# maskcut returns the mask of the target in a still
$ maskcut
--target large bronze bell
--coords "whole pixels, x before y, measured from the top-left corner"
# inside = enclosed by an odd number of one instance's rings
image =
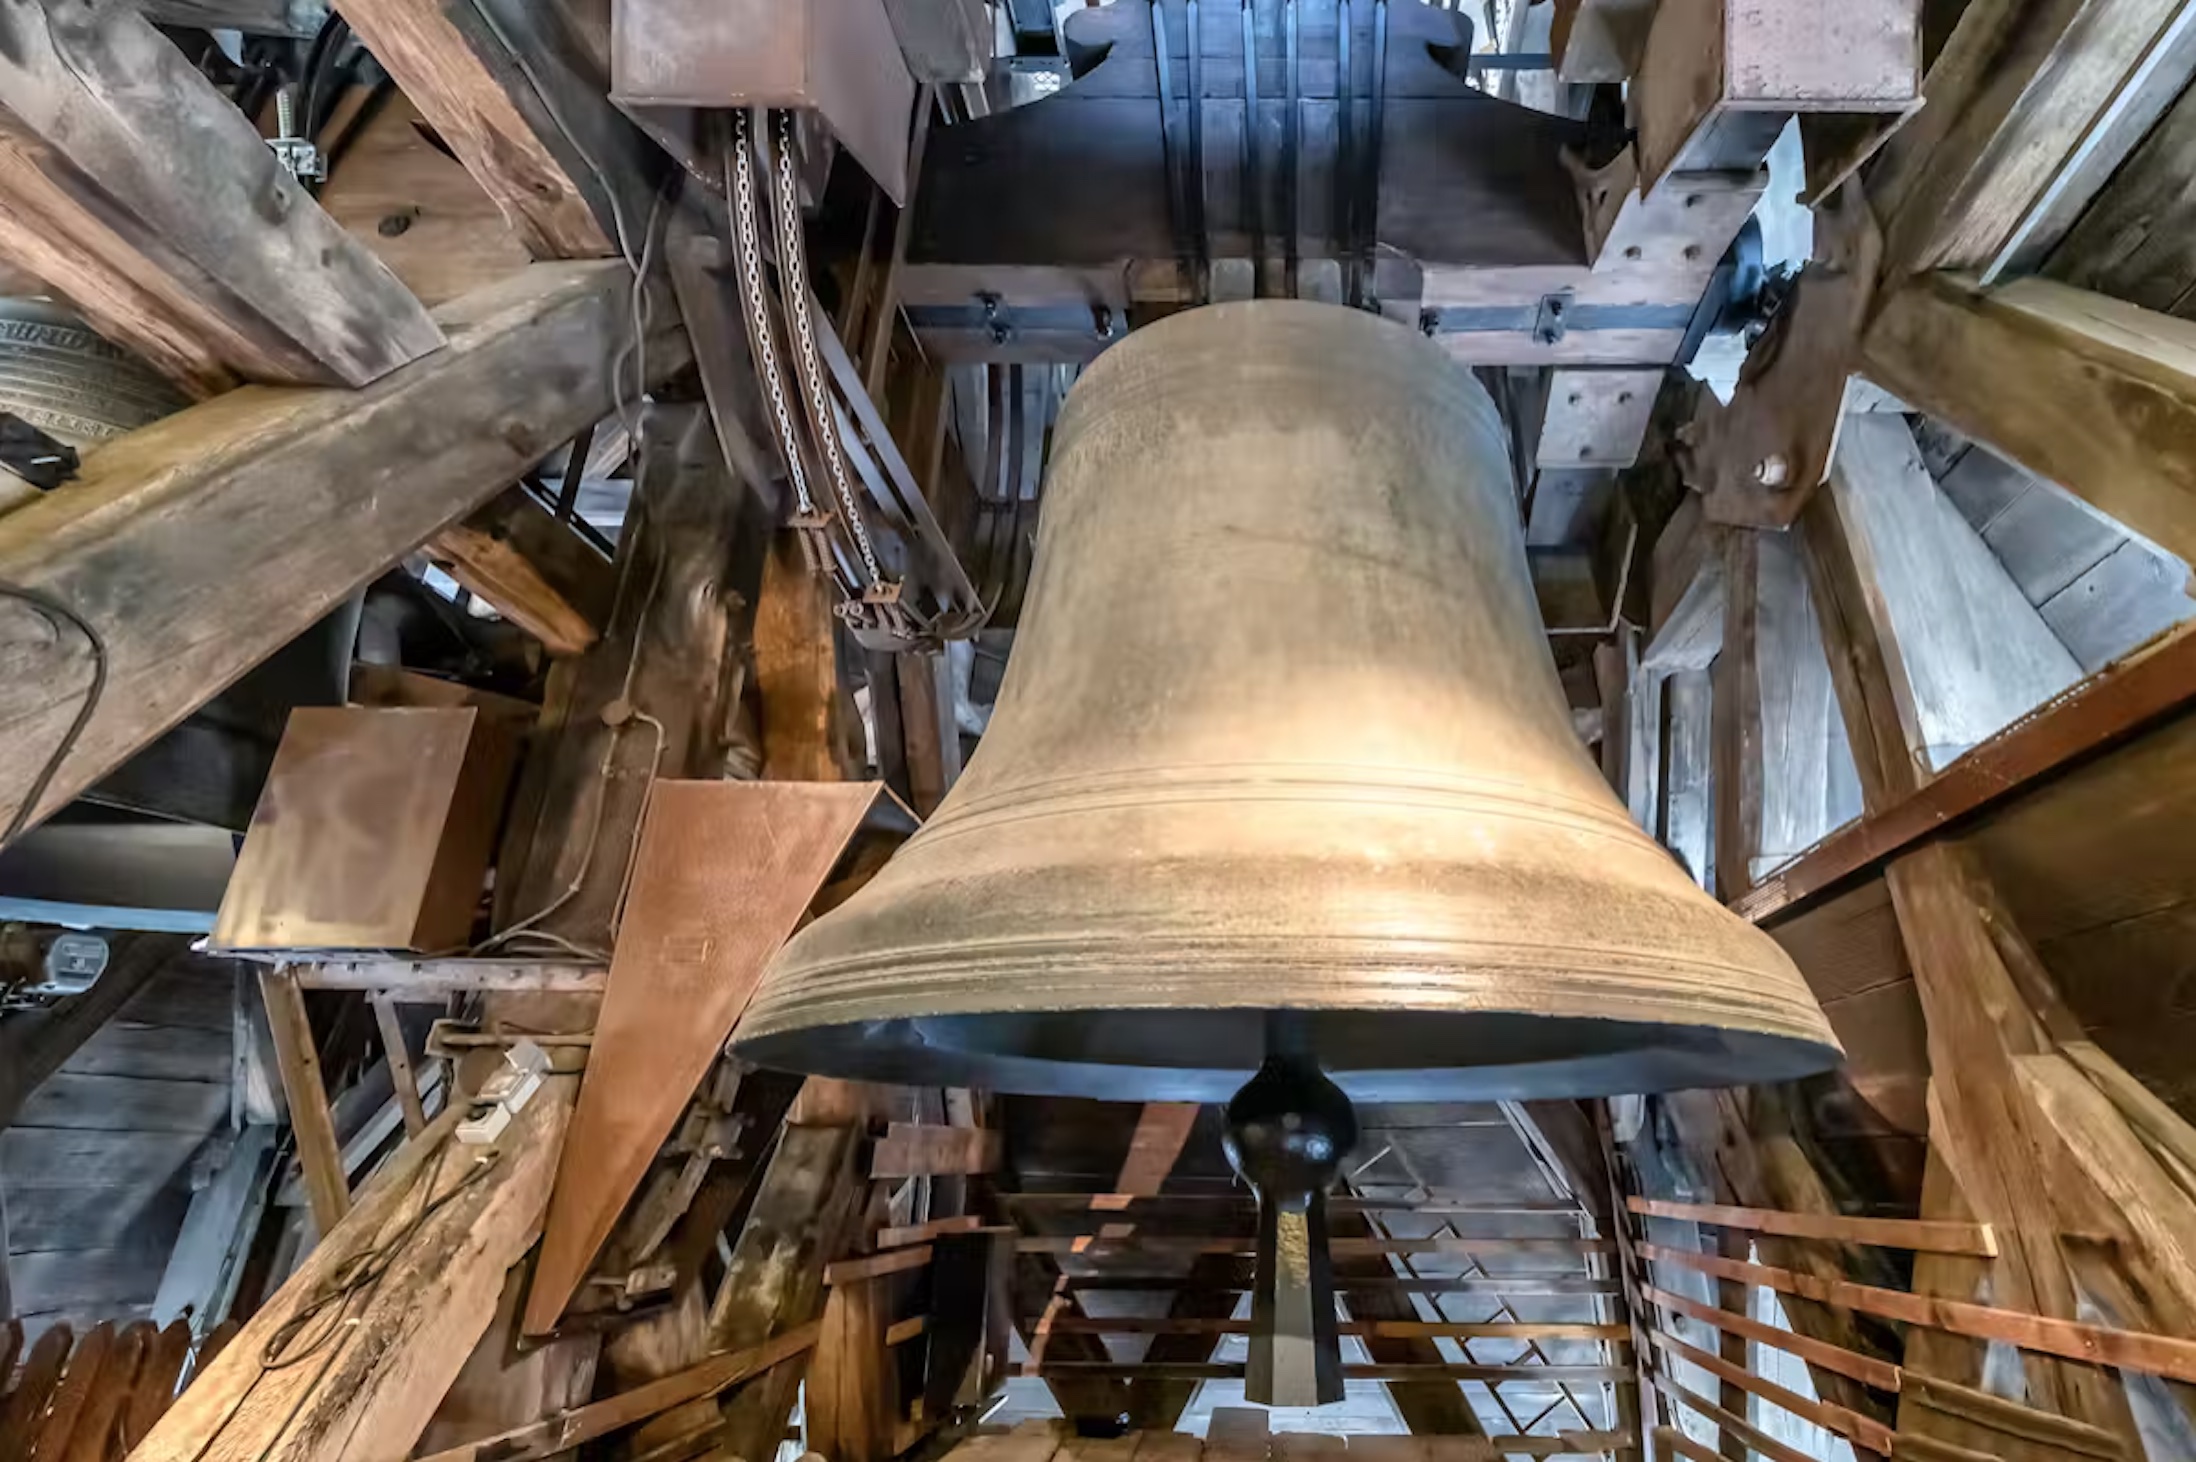
[[[1628,817],[1575,736],[1530,587],[1503,424],[1480,385],[1408,328],[1353,310],[1288,300],[1197,308],[1140,331],[1105,353],[1073,388],[1056,431],[1033,578],[1006,682],[980,751],[935,816],[857,896],[792,939],[769,972],[736,1037],[743,1057],[843,1077],[1119,1098],[1226,1100],[1283,1036],[1358,1099],[1574,1096],[1796,1078],[1834,1063],[1837,1041],[1798,972],[1772,941],[1710,900]]]

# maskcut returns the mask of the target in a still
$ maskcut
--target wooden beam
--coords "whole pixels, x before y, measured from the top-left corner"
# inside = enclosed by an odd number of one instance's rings
[[[2021,279],[1984,294],[1960,276],[1932,275],[1890,292],[1863,338],[1858,370],[1899,398],[2074,494],[2120,523],[2183,559],[2196,561],[2196,456],[2185,449],[2196,428],[2196,324],[2040,278]]]
[[[402,1003],[442,1003],[452,996],[479,993],[600,995],[604,990],[608,971],[602,965],[573,961],[530,961],[475,959],[438,960],[367,960],[318,962],[297,966],[294,972],[299,988],[379,993]]]
[[[1877,814],[1916,791],[1924,780],[1909,745],[1885,647],[1877,629],[1868,589],[1841,520],[1832,490],[1814,494],[1795,528],[1838,709],[1844,721],[1866,814]]]
[[[1734,1387],[1743,1397],[1750,1396],[1765,1400],[1788,1413],[1808,1420],[1875,1452],[1890,1453],[1893,1429],[1881,1422],[1844,1408],[1815,1401],[1761,1378],[1722,1357],[1710,1354],[1658,1330],[1650,1336],[1653,1343]]]
[[[419,1084],[395,1001],[378,992],[368,997],[375,1017],[377,1033],[388,1065],[395,1094],[402,1110],[407,1136],[416,1137],[426,1129],[427,1121]]]
[[[1584,1323],[1522,1322],[1457,1323],[1422,1321],[1338,1321],[1338,1333],[1346,1336],[1404,1338],[1501,1339],[1548,1339],[1624,1343],[1631,1338],[1627,1326]],[[1144,1335],[1199,1335],[1220,1336],[1253,1333],[1253,1321],[1247,1319],[1140,1316],[1098,1317],[1063,1315],[1050,1322],[1053,1333]]]
[[[737,1241],[709,1317],[710,1344],[725,1349],[747,1348],[811,1322],[823,1300],[826,1261],[836,1252],[867,1188],[856,1167],[860,1141],[852,1126],[786,1125]],[[748,1387],[727,1405],[716,1443],[722,1452],[741,1457],[767,1456],[781,1438],[803,1368],[790,1364],[774,1370],[761,1385]]]
[[[317,1233],[324,1237],[332,1233],[351,1206],[346,1167],[336,1135],[317,1048],[297,981],[286,966],[261,971],[260,986],[276,1053],[290,1124],[297,1140],[298,1158]]]
[[[1349,1363],[1342,1368],[1346,1379],[1389,1382],[1536,1381],[1548,1384],[1601,1384],[1634,1380],[1634,1372],[1627,1367],[1590,1365],[1566,1366],[1533,1363],[1497,1365],[1439,1362]],[[1068,1379],[1167,1379],[1191,1381],[1241,1379],[1246,1368],[1240,1363],[1178,1363],[1151,1365],[1133,1363],[1049,1361],[1037,1367],[1022,1364],[1011,1373]]]
[[[585,1406],[432,1454],[421,1462],[538,1462],[593,1440],[630,1427],[689,1402],[718,1394],[814,1348],[821,1326],[811,1322],[754,1347],[709,1357],[686,1369]]]
[[[462,586],[495,608],[502,616],[539,640],[552,657],[582,654],[599,639],[610,611],[617,578],[609,560],[523,488],[513,488],[427,542],[426,554]]]
[[[1891,1320],[1930,1327],[1976,1339],[2003,1343],[2038,1354],[2182,1380],[2196,1380],[2196,1341],[2174,1336],[2121,1330],[2111,1327],[2042,1317],[2027,1312],[1821,1278],[1772,1267],[1642,1243],[1638,1248],[1642,1257]]]
[[[1721,1331],[1781,1350],[1876,1389],[1897,1392],[1901,1386],[1901,1370],[1897,1365],[1787,1330],[1766,1325],[1730,1311],[1650,1286],[1642,1294],[1642,1299]]]
[[[1895,854],[1950,829],[1961,821],[2196,700],[2196,625],[2182,625],[2037,708],[1953,762],[1917,792],[1838,831],[1731,905],[1734,911],[1760,924]]]
[[[607,64],[579,6],[489,2],[448,7],[433,0],[337,0],[336,7],[458,159],[489,194],[535,259],[605,257],[621,250],[638,257],[652,189],[663,161],[607,102]]]
[[[1998,1251],[1993,1231],[1988,1224],[1936,1222],[1785,1212],[1737,1206],[1670,1202],[1633,1196],[1627,1199],[1627,1209],[1634,1214],[1744,1229],[1751,1232],[1845,1243],[1861,1243],[1920,1251],[1995,1256]]]
[[[442,345],[443,334],[421,305],[367,249],[328,218],[235,106],[139,13],[95,0],[61,0],[53,4],[10,6],[0,16],[0,254],[68,296],[100,329],[200,395],[214,394],[242,379],[275,383],[364,385]]]
[[[188,937],[138,932],[115,937],[109,966],[85,993],[62,1000],[44,1011],[16,1013],[0,1024],[0,1129],[13,1123],[24,1102],[164,968],[187,951]]]
[[[874,1178],[983,1174],[997,1170],[1003,1151],[1003,1135],[998,1129],[951,1127],[937,1125],[893,1122],[876,1146],[871,1161],[870,1176]]]
[[[1923,81],[1923,108],[1887,145],[1868,179],[1868,193],[1884,221],[1886,254],[1893,277],[1931,268],[1976,269],[1989,276],[2035,268],[2196,72],[2196,18],[2180,0],[2027,0],[1966,7]]]
[[[463,1104],[451,1107],[367,1184],[349,1218],[332,1230],[130,1455],[137,1462],[199,1462],[210,1457],[284,1457],[296,1462],[335,1462],[338,1458],[406,1457],[496,1312],[508,1270],[534,1241],[573,1095],[573,1077],[555,1074],[546,1080],[491,1148],[456,1147],[451,1137]],[[334,1326],[327,1299],[373,1257],[377,1279],[351,1295]]]
[[[1202,1109],[1197,1102],[1152,1102],[1143,1104],[1128,1153],[1121,1166],[1113,1194],[1094,1197],[1090,1206],[1095,1210],[1116,1210],[1127,1207],[1132,1198],[1157,1194],[1172,1171]]]
[[[12,691],[0,708],[0,807],[20,807],[50,760],[59,759],[31,817],[47,816],[295,636],[439,529],[493,496],[554,447],[610,411],[617,342],[629,333],[631,277],[620,264],[540,265],[437,311],[453,343],[360,391],[251,387],[190,409],[101,447],[71,486],[0,518],[0,580],[46,595],[82,618],[103,640],[104,684],[79,735],[69,732],[94,684],[94,659],[80,631],[13,600],[0,600],[0,680]],[[650,373],[670,374],[686,361],[682,334],[662,323],[646,351]]]

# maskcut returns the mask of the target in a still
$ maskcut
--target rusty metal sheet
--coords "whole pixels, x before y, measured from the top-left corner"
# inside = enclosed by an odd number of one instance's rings
[[[881,784],[659,781],[653,790],[589,1060],[545,1220],[542,1248],[523,1322],[528,1334],[552,1329],[750,999],[766,963],[801,920],[850,844],[866,826],[886,835],[912,830],[912,820]]]
[[[915,84],[881,0],[616,0],[613,31],[612,96],[627,106],[751,107],[813,109],[897,205],[906,203]]]
[[[305,707],[292,712],[216,920],[212,944],[219,949],[440,951],[467,944],[513,760],[510,738],[476,708]]]

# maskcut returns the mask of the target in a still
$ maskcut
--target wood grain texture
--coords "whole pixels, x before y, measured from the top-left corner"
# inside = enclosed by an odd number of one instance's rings
[[[1886,298],[1863,340],[1859,370],[1897,396],[2081,498],[2113,519],[2185,559],[2196,554],[2196,461],[2182,447],[2196,428],[2196,324],[2043,279],[2022,279],[1983,297],[1957,276],[1938,275],[1908,283]]]
[[[350,1208],[350,1194],[344,1161],[337,1140],[316,1041],[296,979],[285,967],[262,972],[259,983],[273,1040],[290,1122],[298,1142],[298,1157],[315,1224],[322,1237],[330,1235]]]
[[[536,125],[540,98],[523,92],[530,83],[478,12],[453,12],[428,0],[341,0],[336,8],[499,208],[528,251],[537,259],[605,257],[615,251],[614,227],[599,221],[589,198],[594,185],[566,141],[553,146],[554,124]]]
[[[609,560],[522,488],[513,488],[428,541],[426,553],[464,587],[542,643],[552,657],[581,654],[599,639],[610,610],[617,580]]]
[[[437,312],[453,343],[360,392],[250,387],[186,410],[101,448],[72,487],[0,518],[0,578],[54,595],[99,628],[106,641],[109,680],[99,705],[36,811],[47,815],[245,672],[434,532],[494,495],[558,443],[610,411],[613,344],[626,335],[630,278],[621,264],[568,264],[537,267]],[[80,637],[15,604],[0,611],[0,803],[13,807],[64,735],[90,685],[90,663]],[[684,363],[683,336],[666,322],[646,353],[651,371],[672,372]]]
[[[249,121],[139,14],[97,0],[10,8],[0,26],[0,252],[68,296],[100,328],[197,393],[211,394],[240,379],[278,383],[364,385],[443,344],[443,335],[422,306],[380,262],[332,221],[279,163]]]
[[[331,1232],[132,1453],[138,1462],[238,1462],[277,1454],[306,1462],[358,1462],[407,1455],[495,1312],[508,1269],[536,1238],[572,1100],[572,1079],[553,1075],[518,1114],[490,1154],[451,1141],[458,1110],[450,1110],[371,1180],[348,1219]],[[382,1279],[359,1297],[315,1364],[267,1367],[268,1344],[347,1265],[401,1233]],[[438,1205],[424,1222],[412,1226],[423,1197]]]

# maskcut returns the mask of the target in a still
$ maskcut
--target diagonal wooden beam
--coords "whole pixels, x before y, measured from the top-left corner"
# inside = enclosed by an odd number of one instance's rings
[[[188,936],[143,933],[120,936],[112,953],[110,966],[85,992],[62,1001],[44,1012],[14,1014],[0,1024],[0,1129],[12,1123],[25,1100],[160,971],[187,948]]]
[[[522,488],[513,488],[455,525],[440,532],[427,544],[427,553],[462,586],[496,608],[501,615],[541,641],[550,656],[579,655],[599,640],[610,611],[617,578],[610,561]]]
[[[1934,275],[1908,283],[1885,299],[1862,341],[1857,370],[1917,410],[1923,411],[2074,494],[2133,531],[2185,559],[2196,560],[2196,455],[2186,449],[2196,430],[2196,323],[2039,278],[2024,279],[1984,294],[1960,276]]]
[[[606,99],[609,6],[542,0],[337,0],[336,9],[497,205],[536,259],[603,257],[623,250],[638,257],[655,184],[667,170],[667,159]]]
[[[37,275],[76,304],[103,333],[128,345],[200,395],[214,394],[241,379],[275,383],[363,385],[440,346],[443,336],[425,309],[372,254],[326,215],[276,158],[253,125],[142,15],[102,0],[58,0],[0,8],[0,256]]]
[[[0,519],[0,582],[47,597],[63,614],[0,595],[0,807],[14,817],[51,761],[52,773],[28,816],[43,818],[185,716],[437,531],[497,494],[553,447],[611,411],[619,342],[629,333],[631,277],[621,263],[539,265],[437,311],[452,344],[360,391],[248,387],[178,414],[100,448],[75,483]],[[662,308],[644,354],[658,380],[686,363],[685,338]],[[70,731],[94,685],[95,657],[71,614],[100,636],[105,681],[79,733]]]

